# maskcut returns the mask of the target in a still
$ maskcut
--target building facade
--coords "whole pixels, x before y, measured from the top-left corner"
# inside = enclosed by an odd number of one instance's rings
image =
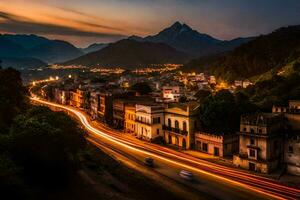
[[[238,152],[238,147],[239,143],[238,136],[237,134],[219,135],[202,132],[197,132],[195,135],[195,149],[202,152],[212,155],[220,157],[232,156],[233,154]]]
[[[136,107],[136,135],[140,138],[146,140],[151,141],[158,137],[163,137],[163,133],[162,126],[164,115],[164,107],[160,105],[156,104],[137,104]]]
[[[84,101],[84,97],[85,93],[84,91],[80,89],[76,89],[76,91],[70,91],[70,105],[78,108],[83,108],[85,102]]]
[[[264,114],[259,114],[249,115],[241,117],[240,129],[239,136],[239,154],[233,156],[233,162],[235,166],[254,171],[265,173],[269,173],[274,170],[278,167],[282,160],[283,145],[284,133],[282,129],[283,127],[282,125],[283,119],[281,114],[262,113]]]
[[[273,106],[273,110],[272,108],[273,113],[280,113],[284,114],[285,118],[287,119],[287,123],[289,128],[288,130],[288,134],[286,136],[284,148],[284,160],[286,165],[287,173],[294,175],[300,176],[300,101],[289,101],[289,105],[288,107],[280,106]]]
[[[90,93],[90,101],[89,99],[90,105],[90,114],[92,118],[93,119],[97,119],[98,117],[98,112],[100,108],[100,93],[95,91]]]
[[[136,116],[136,109],[135,105],[126,105],[125,108],[125,119],[124,128],[124,132],[129,133],[135,133],[136,131],[136,122],[135,124]]]
[[[166,102],[179,102],[179,100],[182,95],[182,88],[179,86],[163,86],[161,90],[162,92],[163,101]]]
[[[99,105],[98,114],[99,120],[109,125],[112,125],[113,119],[113,96],[111,93],[105,92],[100,92],[99,95]]]
[[[198,112],[199,105],[195,102],[190,103],[167,105],[164,111],[164,123],[163,127],[164,133],[164,140],[169,144],[174,145],[183,149],[189,149],[193,146],[194,142],[194,133],[199,125],[199,120],[197,116]]]

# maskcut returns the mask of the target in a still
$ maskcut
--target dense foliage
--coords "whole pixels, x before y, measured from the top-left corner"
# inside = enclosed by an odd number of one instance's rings
[[[141,82],[137,83],[130,87],[130,90],[138,93],[141,95],[146,95],[152,92],[152,88],[150,87],[148,83],[144,82]]]
[[[249,87],[241,91],[251,98],[249,99],[264,111],[270,112],[273,105],[283,105],[287,104],[289,100],[293,100],[300,99],[300,76],[298,73],[294,73],[286,77],[274,75],[270,80],[266,80],[259,82],[254,85]]]
[[[237,48],[230,54],[220,59],[212,66],[211,70],[218,76],[231,81],[237,78],[247,78],[264,73],[271,69],[275,69],[279,67],[282,67],[288,63],[298,58],[300,54],[300,26],[290,26],[292,27],[283,28],[279,29],[268,35],[261,36],[252,41]]]
[[[3,197],[9,196],[13,199],[31,199],[38,194],[41,190],[57,188],[68,184],[69,178],[77,168],[78,164],[78,152],[84,147],[85,143],[84,136],[74,120],[63,113],[52,112],[50,109],[43,107],[30,106],[26,100],[26,91],[22,84],[19,72],[12,69],[0,69],[0,102],[1,129],[0,136],[0,193]]]
[[[232,134],[238,131],[240,118],[241,115],[247,113],[255,112],[256,108],[243,93],[238,93],[234,95],[227,90],[221,90],[214,95],[210,95],[203,100],[201,104],[200,111],[200,119],[202,123],[202,129],[205,131],[212,132],[216,134]]]
[[[26,91],[25,87],[23,87],[19,72],[11,68],[5,69],[1,69],[0,67],[0,132],[5,132],[7,128],[10,124],[15,116],[22,111],[25,107],[26,99],[25,95]]]

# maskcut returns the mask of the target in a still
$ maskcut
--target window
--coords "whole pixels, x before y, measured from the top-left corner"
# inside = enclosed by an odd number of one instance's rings
[[[288,148],[288,152],[291,153],[293,153],[293,146],[289,146]]]
[[[256,151],[252,149],[250,149],[249,153],[250,155],[248,156],[252,157],[256,157]]]
[[[251,145],[255,145],[255,139],[254,138],[250,138],[250,143]]]
[[[244,126],[243,131],[245,131],[246,133],[247,129],[246,126],[245,128]]]
[[[254,133],[254,129],[252,127],[251,129],[251,133]]]
[[[261,134],[262,133],[262,129],[259,129],[259,133]]]
[[[178,129],[179,129],[179,123],[176,119],[175,124],[175,128]]]
[[[157,130],[157,134],[158,136],[160,132],[158,128]]]
[[[183,131],[187,131],[187,125],[185,121],[183,123]]]
[[[153,124],[159,124],[160,122],[160,117],[155,117],[157,118],[153,118]]]
[[[171,119],[168,119],[168,127],[171,127],[172,126],[171,121]]]
[[[214,147],[214,156],[219,156],[219,148],[218,147]]]
[[[208,144],[207,143],[203,143],[202,146],[202,150],[206,152],[208,151]]]

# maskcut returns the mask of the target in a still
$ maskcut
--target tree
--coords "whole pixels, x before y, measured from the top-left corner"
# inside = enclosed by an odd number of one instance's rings
[[[217,134],[222,134],[233,133],[237,130],[239,123],[239,117],[238,113],[236,109],[236,105],[234,97],[228,90],[221,90],[214,96],[208,96],[203,102],[200,107],[200,117],[202,125],[205,130],[211,131]]]
[[[33,107],[24,114],[17,117],[12,126],[10,133],[12,146],[10,151],[14,160],[24,168],[24,172],[27,178],[30,182],[37,183],[51,184],[64,183],[68,180],[68,175],[70,175],[76,167],[77,159],[77,153],[84,147],[85,141],[84,137],[82,133],[75,122],[62,112],[56,113],[45,107]]]
[[[22,80],[19,72],[11,68],[7,68],[9,69],[0,69],[0,130],[6,130],[7,128],[10,124],[15,116],[23,110],[26,106],[26,93],[27,95],[26,89],[22,84]]]
[[[131,90],[136,92],[140,94],[141,95],[146,95],[152,92],[152,90],[148,83],[144,82],[139,82],[141,83],[137,83],[133,85],[130,89]]]
[[[195,96],[197,99],[197,100],[201,102],[202,101],[207,97],[212,94],[211,93],[209,90],[199,90],[195,95]]]

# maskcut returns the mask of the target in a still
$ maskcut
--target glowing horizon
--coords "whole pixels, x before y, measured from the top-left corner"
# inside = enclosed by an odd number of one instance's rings
[[[64,2],[57,0],[8,0],[0,0],[0,33],[21,34],[35,34],[47,37],[53,39],[60,39],[68,41],[78,46],[84,46],[96,42],[112,42],[131,35],[137,35],[142,36],[151,35],[170,25],[176,21],[184,22],[200,32],[205,33],[220,39],[232,39],[238,37],[244,37],[257,35],[267,33],[282,26],[300,24],[300,2],[296,0],[287,0],[283,2],[279,0],[261,1],[257,0],[247,1],[229,0],[225,3],[220,0],[188,0],[184,1],[176,0],[148,0],[144,1],[132,0],[101,0],[103,1],[89,0],[84,1],[76,0],[71,0]]]

